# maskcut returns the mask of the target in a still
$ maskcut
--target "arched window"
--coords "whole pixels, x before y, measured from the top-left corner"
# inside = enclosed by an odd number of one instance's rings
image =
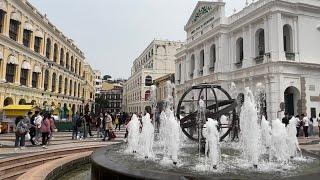
[[[58,60],[57,62],[58,58],[57,60],[58,56],[58,46],[55,42],[54,47],[54,51],[53,58],[54,62],[56,62],[57,64]]]
[[[214,43],[210,48],[210,70],[213,71],[214,71],[215,67],[216,59],[216,46]]]
[[[204,50],[201,50],[200,53],[200,63],[199,61],[200,69],[199,74],[202,75],[203,74],[204,60]]]
[[[71,71],[74,72],[74,59],[72,55],[71,57],[71,62],[70,67],[71,65]]]
[[[78,59],[76,59],[75,62],[75,73],[78,74]]]
[[[80,60],[79,62],[79,73],[78,71],[79,76],[81,76],[82,68],[82,64]]]
[[[150,90],[147,90],[145,93],[145,101],[149,101],[150,99],[151,94]]]
[[[69,95],[72,96],[72,89],[73,85],[72,80],[70,80],[69,87]]]
[[[77,91],[77,86],[75,81],[74,84],[74,92],[73,96],[76,97]]]
[[[4,106],[12,105],[13,103],[13,99],[10,97],[6,97],[8,98],[5,98],[4,102]]]
[[[0,33],[3,33],[4,29],[3,31],[4,24],[4,20],[6,13],[4,10],[0,9]]]
[[[193,54],[191,55],[190,64],[190,77],[193,77],[193,75],[195,67],[195,55]]]
[[[32,86],[33,88],[37,88],[38,87],[37,83],[38,85],[39,75],[41,73],[37,72],[32,72]]]
[[[49,38],[47,38],[46,45],[46,56],[49,60],[50,59],[51,47],[51,39]]]
[[[241,62],[242,63],[244,58],[243,45],[243,38],[238,38],[236,42],[236,58],[237,62]]]
[[[52,92],[55,92],[56,88],[56,73],[53,73],[52,76],[52,82],[51,80],[52,84],[52,90],[51,88]]]
[[[78,85],[78,96],[80,99],[80,94],[81,90],[80,92],[81,87],[80,89],[80,82]]]
[[[24,99],[20,99],[18,104],[21,105],[25,105],[26,104],[26,100]]]
[[[145,77],[145,86],[151,86],[153,84],[152,81],[152,77],[149,75]]]
[[[49,71],[47,70],[45,70],[44,84],[44,90],[47,91],[48,89],[49,75]]]
[[[66,68],[69,69],[70,67],[69,57],[69,53],[67,51],[66,56]]]
[[[255,42],[256,56],[259,57],[264,55],[265,53],[265,36],[264,29],[258,29],[256,32],[255,38]]]
[[[17,41],[18,39],[19,30],[20,22],[14,19],[10,19],[9,32],[9,36],[12,40]],[[14,12],[13,14],[15,14]]]
[[[292,43],[292,29],[290,25],[287,24],[283,26],[283,33],[284,47],[284,51],[287,53],[291,53],[293,52]]]
[[[59,85],[58,92],[61,93],[62,93],[62,76],[60,74],[59,79]]]
[[[28,69],[24,67],[21,68],[20,77],[20,84],[24,86],[27,86],[28,74],[29,69]]]
[[[41,31],[37,30],[35,33],[34,44],[34,51],[38,53],[40,53],[40,51],[42,44],[43,35]]]
[[[32,31],[28,29],[24,29],[23,32],[23,44],[24,46],[29,48],[30,46],[30,41],[32,33]]]
[[[178,66],[178,79],[177,80],[179,85],[181,83],[182,73],[181,62]]]
[[[8,62],[6,69],[6,81],[10,83],[14,83],[15,76],[16,66],[15,64],[9,63]]]
[[[61,48],[60,53],[60,65],[63,66],[64,66],[64,50],[65,49]]]
[[[65,96],[67,94],[68,84],[68,79],[66,77],[65,80],[64,92]]]

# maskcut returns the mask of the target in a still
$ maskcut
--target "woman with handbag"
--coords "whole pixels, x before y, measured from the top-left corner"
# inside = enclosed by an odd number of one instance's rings
[[[46,114],[43,119],[41,125],[40,130],[41,128],[42,138],[42,146],[44,149],[48,149],[47,148],[46,146],[49,139],[49,136],[51,132],[50,116],[49,114]]]
[[[15,150],[17,150],[20,146],[20,149],[25,149],[25,137],[29,130],[28,126],[23,116],[18,116],[15,121],[16,128],[15,135],[16,139],[15,140]]]

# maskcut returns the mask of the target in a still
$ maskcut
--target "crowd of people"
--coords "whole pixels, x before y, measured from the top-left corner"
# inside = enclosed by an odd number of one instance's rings
[[[314,132],[314,122],[316,121],[318,122],[319,136],[320,138],[320,114],[319,112],[319,117],[315,118],[310,117],[310,118],[305,114],[297,115],[295,116],[297,132],[296,136],[298,137],[303,135],[306,137],[304,138],[309,138],[309,136],[311,136],[315,135]],[[283,117],[282,122],[286,127],[289,123],[289,120],[294,117],[288,115],[288,113],[285,113],[285,117]]]
[[[31,142],[32,145],[36,146],[40,145],[44,148],[47,148],[47,146],[50,141],[53,137],[53,133],[57,131],[56,128],[54,119],[51,115],[50,113],[44,113],[37,111],[33,114],[32,112],[28,112],[26,116],[25,117],[21,116],[18,116],[15,121],[16,128],[15,129],[15,150],[19,149],[24,149],[26,144],[26,140]]]

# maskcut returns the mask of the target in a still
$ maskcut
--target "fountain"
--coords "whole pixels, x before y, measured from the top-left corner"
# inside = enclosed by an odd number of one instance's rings
[[[185,92],[178,103],[176,117],[173,111],[173,97],[168,96],[165,110],[160,114],[160,127],[159,134],[153,138],[154,130],[149,113],[142,118],[142,129],[139,133],[140,123],[134,114],[128,126],[129,135],[127,144],[119,144],[100,149],[94,152],[92,156],[92,179],[105,179],[109,178],[130,179],[252,179],[314,178],[320,176],[320,161],[318,157],[304,152],[303,158],[296,137],[296,119],[292,118],[286,128],[279,120],[267,120],[261,113],[261,105],[258,101],[265,100],[265,94],[263,89],[256,91],[255,96],[248,87],[244,89],[244,101],[242,107],[237,112],[236,92],[240,91],[232,83],[230,87],[234,90],[232,97],[220,86],[209,84],[200,84],[192,87]],[[172,92],[173,85],[168,83],[167,92]],[[181,138],[181,131],[186,135],[187,139]],[[189,108],[190,104],[196,108]],[[259,94],[264,96],[255,97]],[[261,84],[255,87],[262,87]]]

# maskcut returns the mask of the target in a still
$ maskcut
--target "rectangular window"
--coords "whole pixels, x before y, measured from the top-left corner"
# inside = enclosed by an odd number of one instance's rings
[[[316,87],[315,89],[315,85],[309,85],[309,91],[315,91]]]
[[[39,75],[37,72],[33,72],[32,75],[32,86],[33,88],[37,88],[37,84]]]
[[[21,69],[20,84],[26,86],[27,84],[28,70],[26,69]]]
[[[24,29],[23,34],[23,45],[26,47],[30,47],[30,43],[31,35],[32,31]]]
[[[6,73],[6,81],[10,83],[13,83],[14,82],[15,72],[16,65],[12,64],[8,64],[7,66]]]
[[[311,111],[311,118],[316,118],[316,108],[312,108],[310,109]]]
[[[9,30],[9,37],[13,40],[17,41],[18,36],[19,26],[20,22],[16,21],[11,19],[10,21]]]
[[[38,37],[35,37],[34,47],[34,51],[38,53],[40,53],[40,50],[42,38]]]

